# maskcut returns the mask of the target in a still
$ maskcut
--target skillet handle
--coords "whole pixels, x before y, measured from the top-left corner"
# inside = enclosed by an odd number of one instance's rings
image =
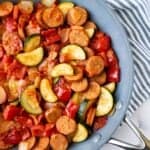
[[[138,150],[141,150],[145,148],[145,144],[142,138],[141,137],[140,133],[139,132],[130,120],[130,118],[129,120],[126,116],[125,121],[126,123],[130,128],[136,135],[139,139],[141,143],[142,144],[138,145],[130,144],[121,140],[115,139],[113,138],[108,141],[108,143],[121,147],[126,148]]]

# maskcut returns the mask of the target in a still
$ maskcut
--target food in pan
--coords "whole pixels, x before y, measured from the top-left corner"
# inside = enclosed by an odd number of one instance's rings
[[[114,108],[115,101],[113,95],[116,85],[119,81],[120,72],[118,59],[111,45],[111,37],[98,28],[95,23],[90,20],[90,15],[86,9],[71,2],[67,2],[59,3],[54,0],[41,0],[41,2],[35,4],[31,1],[25,0],[21,0],[18,4],[14,4],[10,1],[0,3],[0,149],[8,149],[17,145],[19,150],[27,150],[31,149],[36,150],[42,150],[50,148],[54,150],[66,150],[73,143],[81,142],[87,139],[91,133],[104,127],[107,122],[108,117]]]

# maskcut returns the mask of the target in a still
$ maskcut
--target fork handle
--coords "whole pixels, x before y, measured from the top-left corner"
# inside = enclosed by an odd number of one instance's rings
[[[111,138],[108,142],[108,143],[121,147],[130,149],[141,150],[145,148],[145,144],[142,138],[141,137],[140,133],[139,132],[132,122],[131,123],[130,118],[129,120],[127,116],[125,119],[126,124],[130,127],[130,128],[136,135],[139,139],[140,140],[140,144],[138,145],[136,145],[125,142],[124,141],[113,138]]]

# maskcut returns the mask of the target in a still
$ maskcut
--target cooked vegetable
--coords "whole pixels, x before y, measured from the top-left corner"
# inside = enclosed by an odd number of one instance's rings
[[[21,53],[16,56],[17,60],[21,63],[27,66],[35,66],[39,64],[42,60],[44,55],[44,51],[42,47],[40,47],[30,52],[26,53]]]
[[[75,120],[70,118],[67,116],[61,116],[57,121],[56,123],[56,127],[59,132],[65,135],[67,135],[71,134],[75,132],[77,126]]]
[[[92,76],[100,74],[103,70],[104,68],[104,61],[102,57],[98,56],[91,56],[88,60],[86,64],[86,70],[91,78]]]
[[[93,124],[96,112],[96,108],[93,107],[89,108],[89,109],[87,113],[86,120],[86,124],[90,126],[94,125]]]
[[[42,96],[45,101],[50,102],[56,102],[58,99],[54,92],[52,88],[52,86],[49,81],[48,79],[42,79],[40,85],[40,91]]]
[[[70,85],[62,78],[58,79],[60,80],[55,84],[54,90],[59,100],[60,101],[65,103],[68,102],[71,97],[72,91]]]
[[[64,16],[66,16],[69,10],[74,7],[74,4],[71,2],[63,2],[58,5],[59,9],[63,12]]]
[[[88,131],[85,126],[79,123],[78,122],[77,129],[77,130],[73,138],[73,142],[81,142],[87,139],[88,135]]]
[[[116,85],[115,82],[111,82],[109,83],[105,85],[104,84],[104,88],[105,88],[111,92],[112,94],[115,90]]]
[[[13,3],[11,2],[5,1],[1,3],[0,4],[0,17],[3,17],[8,15],[12,12],[13,8]]]
[[[78,112],[78,118],[80,122],[84,122],[86,115],[86,114],[88,110],[95,102],[95,100],[90,101],[86,100],[83,100],[80,105]]]
[[[53,107],[51,108],[47,110],[46,109],[45,116],[45,117],[48,123],[56,123],[57,119],[62,115],[62,109],[58,107]]]
[[[102,128],[106,125],[108,118],[107,120],[107,116],[102,116],[104,117],[99,117],[95,118],[93,127],[94,131],[96,131]]]
[[[83,79],[79,81],[75,81],[71,83],[71,89],[76,92],[82,92],[86,90],[88,86],[88,80],[85,78],[83,78]]]
[[[33,11],[33,2],[28,0],[21,0],[18,5],[20,12],[24,14],[31,14]]]
[[[76,45],[75,45],[71,44],[73,45],[68,45],[61,49],[60,56],[60,60],[68,61],[73,60],[85,60],[86,58],[86,56],[84,50],[80,47]]]
[[[5,103],[7,98],[7,94],[5,90],[1,85],[0,87],[0,104],[1,104]]]
[[[73,100],[71,99],[67,105],[66,104],[65,112],[67,116],[71,118],[75,118],[77,114],[79,108],[79,104],[78,104]]]
[[[66,63],[61,63],[63,64],[59,64],[55,66],[52,70],[51,75],[52,77],[56,77],[69,75],[73,75],[74,73],[74,71],[71,65]]]
[[[70,76],[64,76],[67,81],[76,81],[80,80],[83,76],[83,70],[79,67],[74,67],[74,75]]]
[[[76,7],[71,8],[68,13],[67,16],[67,20],[69,25],[79,25],[79,26],[84,24],[86,22],[88,15],[87,11],[83,8],[81,7],[76,6]]]
[[[96,116],[102,116],[106,115],[112,110],[114,102],[113,103],[113,98],[110,92],[106,89],[102,87],[101,90],[101,94],[98,101],[96,111]]]
[[[35,90],[34,86],[28,86],[23,92],[20,99],[21,105],[27,112],[33,114],[37,115],[42,113],[42,110],[40,106],[38,101],[36,89]]]
[[[27,52],[31,51],[35,49],[40,46],[41,39],[40,35],[32,35],[28,37],[27,37],[24,43],[24,51]]]
[[[85,30],[83,29],[72,29],[70,33],[69,38],[71,44],[76,44],[80,46],[84,46],[82,47],[87,46],[88,46],[89,42],[89,38]]]
[[[47,7],[49,7],[53,5],[56,1],[57,0],[41,0],[41,3]]]
[[[89,83],[89,89],[88,87],[87,91],[84,92],[84,97],[89,100],[91,100],[95,99],[100,95],[101,91],[100,85],[97,83],[93,81]]]
[[[64,16],[60,9],[57,7],[53,7],[45,9],[43,13],[43,17],[42,17],[44,22],[47,26],[52,28],[53,27],[57,27],[63,24],[64,20]]]
[[[44,150],[48,148],[49,142],[49,138],[47,137],[40,137],[37,144],[35,146],[32,150]]]
[[[96,31],[92,28],[88,28],[90,29],[85,29],[86,32],[90,39],[91,38],[92,38],[95,32]]]
[[[36,138],[34,137],[32,137],[28,139],[19,143],[18,148],[18,150],[28,150],[32,149],[35,144],[36,140]]]
[[[67,150],[68,146],[68,143],[69,145],[67,138],[62,134],[57,133],[53,134],[50,138],[50,145],[53,150],[59,150],[57,149],[62,150]]]

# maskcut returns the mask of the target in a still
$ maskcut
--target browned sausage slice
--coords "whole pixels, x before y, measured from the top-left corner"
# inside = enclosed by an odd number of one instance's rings
[[[67,16],[67,20],[69,25],[82,25],[86,22],[88,15],[87,11],[83,8],[81,7],[76,6],[78,7],[71,8],[68,13]]]
[[[46,150],[48,148],[49,142],[49,138],[47,137],[40,137],[38,142],[32,150]]]
[[[96,108],[92,107],[88,110],[87,114],[86,123],[86,124],[90,126],[92,126],[92,124],[93,124],[96,112]]]
[[[47,27],[43,21],[42,19],[42,15],[45,8],[42,8],[38,9],[35,15],[35,17],[39,25],[44,28],[48,28]]]
[[[72,119],[67,116],[62,116],[57,120],[56,125],[56,127],[59,132],[65,135],[68,135],[74,132],[75,131],[77,126],[75,120]]]
[[[104,70],[100,75],[95,76],[91,78],[91,81],[95,81],[101,85],[103,85],[106,81],[107,78],[106,73]]]
[[[64,43],[68,41],[69,39],[70,28],[63,28],[65,29],[61,29],[59,32],[59,34],[61,38],[62,43]]]
[[[5,50],[8,55],[15,55],[20,52],[23,48],[23,46],[22,42],[17,33],[13,32],[11,32],[5,31],[2,38],[2,43]]]
[[[53,150],[67,150],[68,146],[68,141],[66,137],[64,135],[60,134],[53,134],[50,139],[50,145]]]
[[[80,80],[83,76],[83,70],[79,67],[75,67],[74,70],[74,75],[70,76],[65,76],[65,79],[68,81],[76,81]]]
[[[0,17],[3,17],[8,15],[12,12],[13,8],[13,3],[12,2],[4,1],[6,2],[2,2],[0,5]]]
[[[90,82],[89,85],[89,86],[88,90],[83,93],[84,97],[89,100],[91,100],[95,99],[99,96],[101,91],[100,87],[98,83],[93,81],[94,82]]]
[[[64,16],[60,9],[57,7],[50,7],[52,8],[48,8],[44,10],[43,15],[43,19],[44,23],[50,27],[57,27],[63,24],[64,20]]]
[[[100,56],[93,56],[89,58],[86,65],[86,70],[88,73],[89,77],[93,77],[92,76],[100,74],[104,69],[104,61],[102,57]]]
[[[62,114],[62,109],[58,107],[53,107],[49,109],[45,112],[45,117],[48,122],[51,123],[55,123],[57,120]]]
[[[86,78],[81,79],[83,80],[72,82],[71,85],[71,89],[76,92],[82,92],[86,90],[88,86],[88,82]]]
[[[94,56],[94,50],[92,50],[92,49],[88,47],[84,47],[84,51],[85,51],[88,58],[92,56]]]
[[[84,31],[86,30],[80,29],[74,29],[72,30],[71,31],[69,37],[70,42],[71,44],[75,44],[85,47],[83,46],[88,46],[89,42],[89,38],[86,32]]]

